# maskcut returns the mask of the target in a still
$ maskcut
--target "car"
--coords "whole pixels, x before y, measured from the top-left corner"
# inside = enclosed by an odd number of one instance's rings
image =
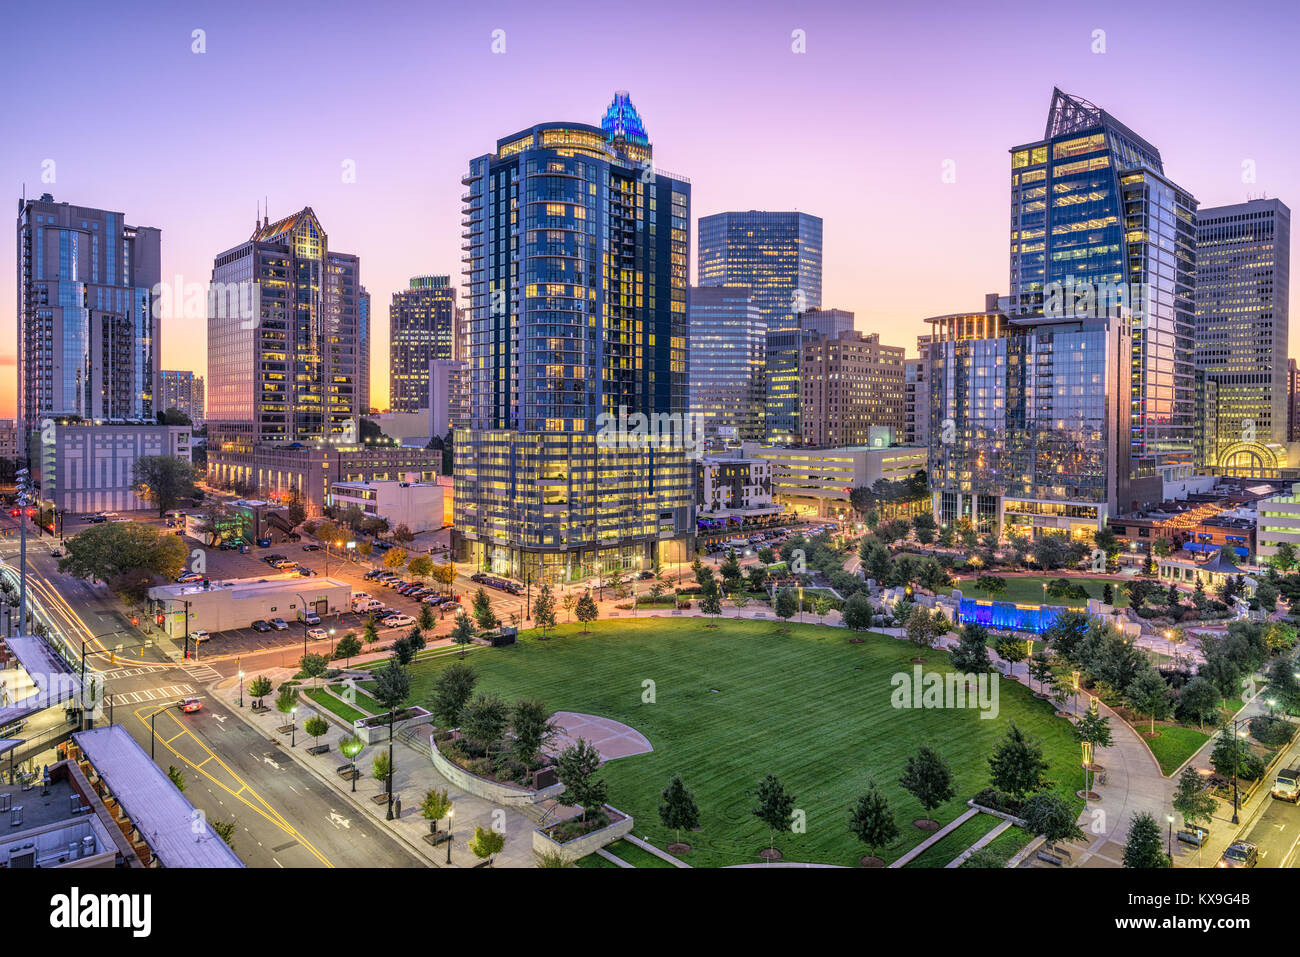
[[[306,634],[307,638],[314,640],[321,640],[329,636],[327,632],[324,628],[318,627],[314,627],[307,630]]]
[[[93,516],[87,519],[88,523],[95,524],[105,523],[109,520],[103,516]],[[17,515],[16,511],[14,514]]]
[[[272,625],[267,620],[261,619],[251,622],[251,628],[258,632],[269,632],[273,630]]]
[[[410,626],[415,624],[415,619],[411,616],[406,614],[399,613],[382,618],[382,623],[385,627],[394,628]]]
[[[224,541],[219,544],[219,550],[227,551],[239,549],[239,544],[236,542]]]
[[[301,565],[297,570],[299,575],[303,577],[308,577],[318,574],[312,569]]]
[[[363,592],[355,592],[350,596],[352,602],[355,603],[360,600],[368,600],[373,597],[369,593]]]
[[[1219,868],[1255,868],[1258,861],[1258,849],[1255,843],[1247,841],[1237,841],[1230,845],[1223,853],[1216,865]]]
[[[447,597],[439,594],[432,594],[422,598],[423,603],[433,606],[440,605],[447,601]]]
[[[385,572],[378,569],[372,569],[363,575],[363,579],[368,580],[374,580],[383,576]]]
[[[1276,798],[1294,803],[1300,803],[1300,764],[1295,764],[1288,768],[1279,770],[1276,775],[1274,784],[1271,789],[1271,795]]]
[[[202,710],[202,704],[197,698],[187,698],[178,702],[177,707],[184,713],[195,713]]]
[[[321,546],[313,543],[309,543],[302,546],[302,550],[306,552],[312,552],[321,550]]]
[[[384,606],[381,602],[376,599],[362,599],[353,603],[352,609],[354,613],[361,614],[373,613],[382,610]]]
[[[199,574],[190,572],[192,573],[186,573],[176,578],[176,583],[185,584],[196,582],[202,580],[203,576]]]
[[[260,547],[265,548],[271,546],[271,538],[263,538],[257,540],[256,544]]]
[[[58,549],[51,549],[50,556],[55,558],[59,558],[63,557],[63,553]]]
[[[189,638],[197,644],[207,640],[210,636],[208,630],[198,629],[190,633]]]
[[[270,620],[270,624],[275,631],[287,630],[289,626],[284,619],[278,617]]]
[[[321,620],[318,614],[311,611],[304,610],[299,612],[298,616],[299,620],[309,625],[319,625]]]
[[[283,559],[273,563],[273,567],[277,569],[291,569],[297,567],[297,563],[288,559]]]

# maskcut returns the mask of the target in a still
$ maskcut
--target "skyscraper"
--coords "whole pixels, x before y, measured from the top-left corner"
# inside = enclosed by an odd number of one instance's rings
[[[249,239],[215,256],[212,274],[214,294],[209,297],[208,338],[208,399],[209,449],[247,452],[260,443],[354,443],[358,437],[357,420],[361,410],[357,391],[361,366],[359,257],[334,251],[314,211],[309,207],[272,224],[268,218],[257,224]],[[256,315],[245,315],[229,305],[235,298],[253,305]]]
[[[1192,347],[1196,253],[1196,199],[1165,177],[1159,150],[1103,110],[1083,99],[1054,90],[1043,139],[1011,149],[1010,309],[1012,317],[1039,317],[1052,320],[1122,317],[1130,323],[1133,341],[1128,499],[1119,504],[1125,510],[1162,498],[1162,478],[1192,470],[1195,390]]]
[[[465,178],[465,256],[470,302],[470,428],[455,433],[455,549],[463,560],[532,581],[578,579],[687,558],[694,535],[694,472],[683,443],[664,434],[665,421],[685,423],[687,410],[687,320],[690,182],[653,168],[651,143],[629,96],[619,92],[598,127],[579,123],[543,123],[498,140],[494,152],[475,158]]]
[[[20,199],[17,222],[18,275],[17,294],[18,431],[21,437],[37,429],[42,416],[73,416],[90,420],[153,420],[160,367],[160,333],[156,307],[160,277],[160,229],[126,225],[123,213],[56,202],[48,192],[36,200]]]
[[[364,286],[360,286],[358,304],[358,364],[357,403],[359,415],[368,415],[372,406],[370,360],[371,356],[370,343],[372,331],[371,308],[371,296]]]
[[[430,407],[430,363],[436,360],[449,361],[456,357],[456,290],[450,283],[450,277],[426,275],[412,278],[408,289],[395,292],[390,307],[390,410],[395,413],[413,413]]]
[[[204,377],[188,370],[161,370],[160,377],[161,382],[159,408],[161,412],[174,408],[188,416],[195,427],[202,426],[205,416],[204,389]]]
[[[765,420],[764,362],[766,342],[766,325],[747,286],[693,287],[690,296],[689,350],[691,374],[690,383],[690,409],[703,431],[703,438],[709,447],[718,448],[744,441],[760,441],[764,438]]]
[[[1257,199],[1244,203],[1200,210],[1197,219],[1195,366],[1217,385],[1217,433],[1206,449],[1207,460],[1200,464],[1222,474],[1275,478],[1278,470],[1297,463],[1288,461],[1288,334],[1289,308],[1290,209],[1278,199]]]
[[[698,282],[700,286],[747,285],[769,332],[766,354],[767,440],[776,443],[798,442],[801,434],[798,421],[800,332],[798,315],[821,306],[822,278],[822,219],[805,213],[754,211],[726,212],[699,218]]]

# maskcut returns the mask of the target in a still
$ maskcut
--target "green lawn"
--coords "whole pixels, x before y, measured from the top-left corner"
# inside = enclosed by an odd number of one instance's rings
[[[624,840],[619,840],[608,846],[606,850],[637,868],[665,868],[672,869],[676,866]]]
[[[1159,763],[1162,773],[1167,776],[1176,770],[1209,739],[1210,735],[1191,727],[1157,723],[1156,728],[1160,736],[1148,739],[1145,735],[1150,723],[1138,720],[1134,729],[1141,734]]]
[[[1065,782],[1077,756],[1067,723],[1018,684],[1001,682],[998,718],[986,721],[969,709],[894,709],[890,679],[896,673],[912,674],[913,646],[890,638],[795,623],[783,634],[775,622],[720,620],[711,628],[700,619],[657,619],[596,622],[585,637],[578,625],[560,627],[549,642],[525,633],[516,646],[484,650],[471,661],[480,674],[479,690],[496,693],[511,701],[524,696],[539,696],[551,709],[593,713],[625,722],[649,737],[654,752],[613,761],[604,768],[611,804],[635,816],[637,834],[664,848],[674,836],[657,821],[660,793],[674,773],[680,773],[700,804],[702,829],[686,838],[695,848],[685,859],[695,867],[754,862],[767,841],[767,828],[751,814],[753,789],[765,774],[774,773],[786,783],[806,821],[805,831],[777,837],[787,859],[854,866],[865,851],[846,829],[849,810],[871,780],[876,782],[890,802],[904,836],[879,853],[892,860],[924,837],[910,822],[923,814],[919,804],[897,784],[905,760],[922,742],[934,745],[953,767],[956,796],[931,815],[944,824],[965,810],[965,801],[988,783],[987,757],[1012,720],[1043,741],[1050,777]],[[411,703],[426,703],[436,674],[453,659],[441,658],[413,665]],[[928,652],[926,670],[949,670],[946,652]],[[1071,780],[1057,789],[1074,806],[1081,807]],[[850,637],[866,637],[862,644],[849,644]]]
[[[366,717],[365,713],[359,711],[322,688],[303,690],[304,695],[350,724],[359,719]]]
[[[1031,835],[1026,831],[1014,826],[1005,831],[986,846],[985,850],[997,855],[1004,863],[1010,859],[1031,840]],[[975,866],[968,861],[961,866],[964,868],[974,868]]]
[[[954,587],[962,591],[963,596],[1027,604],[1041,604],[1062,605],[1070,607],[1085,607],[1086,601],[1079,599],[1044,598],[1043,584],[1052,581],[1057,576],[1000,576],[993,572],[996,577],[1002,577],[1007,586],[1006,591],[996,596],[992,595],[974,586],[975,577],[958,581]],[[1104,585],[1109,582],[1114,590],[1117,607],[1127,607],[1128,600],[1121,580],[1068,576],[1067,580],[1072,584],[1083,586],[1092,598],[1101,599]]]
[[[943,868],[973,844],[999,824],[1002,820],[991,815],[980,813],[964,823],[955,830],[927,849],[907,864],[908,868]]]

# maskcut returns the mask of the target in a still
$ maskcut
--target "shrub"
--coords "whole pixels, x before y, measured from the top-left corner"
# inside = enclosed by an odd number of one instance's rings
[[[976,804],[995,810],[1014,815],[1019,813],[1023,806],[1023,802],[1018,801],[1011,794],[989,786],[977,793],[973,799]]]
[[[1283,746],[1291,740],[1294,728],[1289,722],[1285,720],[1261,715],[1251,718],[1249,725],[1250,734],[1261,744],[1271,748]]]

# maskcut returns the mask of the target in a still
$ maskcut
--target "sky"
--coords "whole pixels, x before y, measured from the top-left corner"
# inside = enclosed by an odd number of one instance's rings
[[[1300,205],[1300,141],[1294,68],[1300,7],[1291,2],[1064,3],[655,2],[342,3],[334,0],[200,3],[70,0],[59,4],[9,3],[0,18],[0,177],[15,203],[22,193],[123,212],[127,223],[161,228],[164,282],[207,283],[214,255],[247,239],[263,203],[273,221],[311,205],[336,250],[357,254],[376,318],[372,344],[372,402],[387,405],[388,303],[413,274],[450,274],[460,284],[462,173],[499,138],[545,120],[598,123],[615,90],[629,90],[654,146],[656,166],[692,179],[692,218],[732,209],[798,209],[824,218],[823,306],[855,310],[857,326],[913,353],[926,316],[982,308],[986,292],[1007,292],[1010,147],[1041,138],[1053,86],[1093,101],[1161,149],[1166,173],[1208,207],[1265,195]],[[16,337],[14,269],[0,267],[0,415],[13,416]],[[162,367],[205,371],[206,322],[176,317],[162,328]],[[15,229],[0,230],[0,262],[15,263]]]

